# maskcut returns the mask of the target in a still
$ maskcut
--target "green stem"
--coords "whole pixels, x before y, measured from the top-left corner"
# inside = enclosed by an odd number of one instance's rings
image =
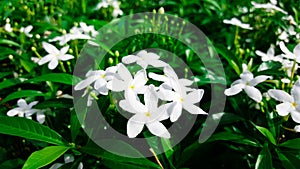
[[[62,61],[59,61],[61,67],[63,72],[66,73],[66,70]]]
[[[296,60],[294,60],[294,61],[291,74],[290,80],[289,87],[292,87],[292,84],[295,73],[296,65]]]

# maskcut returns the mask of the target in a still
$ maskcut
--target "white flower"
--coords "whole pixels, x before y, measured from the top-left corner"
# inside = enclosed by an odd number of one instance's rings
[[[25,27],[22,27],[20,28],[20,32],[24,33],[27,37],[31,38],[31,37],[34,35],[30,34],[30,31],[34,28],[32,27],[34,26],[30,25],[24,28]]]
[[[83,22],[78,23],[80,24],[80,26],[79,30],[80,30],[86,34],[86,35],[90,35],[90,33],[92,37],[96,37],[98,34],[98,33],[95,29],[93,25],[87,26],[87,24]]]
[[[240,27],[244,29],[248,29],[251,30],[254,28],[250,27],[250,25],[249,24],[245,24],[241,22],[241,21],[236,18],[231,18],[233,19],[229,20],[226,19],[222,21],[226,24],[229,24],[234,25]]]
[[[292,118],[295,122],[300,123],[300,80],[298,80],[294,85],[291,91],[291,95],[290,95],[284,91],[280,90],[272,89],[268,91],[268,93],[270,96],[271,97],[278,101],[282,102],[284,102],[276,106],[276,110],[280,116],[286,116],[290,113]]]
[[[290,77],[292,73],[292,70],[294,66],[294,61],[292,61],[287,59],[283,59],[281,63],[282,63],[282,69],[286,71],[286,74]],[[297,71],[298,67],[298,65],[296,62],[294,70]]]
[[[282,60],[282,56],[280,55],[275,56],[274,46],[270,46],[270,47],[267,52],[268,53],[264,53],[258,50],[255,51],[255,52],[257,55],[262,57],[262,61],[264,62],[271,61],[281,62]]]
[[[4,27],[5,31],[10,32],[14,31],[13,30],[13,28],[12,28],[10,23],[6,23]]]
[[[36,113],[37,116],[36,117],[38,122],[42,124],[45,120],[45,116],[42,110],[31,108],[34,106],[39,102],[37,101],[31,102],[30,104],[26,104],[28,103],[23,99],[19,99],[17,102],[18,107],[17,107],[13,109],[8,111],[7,114],[9,116],[14,116],[18,115],[20,117],[25,117],[29,119],[31,119],[31,116]]]
[[[294,128],[295,132],[300,132],[300,125],[296,125]]]
[[[158,59],[161,58],[156,54],[151,52],[147,53],[147,51],[143,50],[134,55],[129,55],[122,58],[122,62],[126,64],[136,63],[145,69],[146,69],[148,65],[150,65],[154,67],[163,67],[167,65],[166,63]]]
[[[128,69],[122,64],[120,64],[122,63],[118,64],[117,76],[115,76],[112,80],[107,83],[107,88],[113,91],[118,92],[125,91],[125,95],[129,92],[133,92],[139,94],[144,93],[146,88],[145,85],[147,82],[147,78],[145,70],[141,70],[136,73],[134,77],[134,79]]]
[[[182,113],[182,109],[184,109],[190,113],[193,114],[208,114],[205,112],[199,107],[194,104],[199,103],[202,98],[204,93],[204,89],[198,89],[191,92],[187,93],[182,89],[178,83],[179,82],[174,82],[173,84],[173,88],[175,92],[171,90],[163,88],[163,86],[161,86],[161,87],[158,93],[159,93],[159,98],[166,101],[172,101],[172,103],[168,104],[167,111],[170,116],[171,123],[172,122],[174,122],[178,120]]]
[[[102,8],[109,8],[107,7],[111,6],[113,7],[113,11],[112,15],[113,17],[117,17],[119,15],[123,15],[123,11],[121,10],[119,6],[120,4],[121,3],[116,0],[102,0],[102,1],[98,3],[95,9],[98,10]]]
[[[260,8],[265,9],[266,9],[267,12],[269,12],[273,10],[281,12],[284,14],[287,14],[287,12],[280,8],[276,6],[277,1],[274,5],[274,1],[273,3],[260,4],[253,1],[251,3],[254,7],[256,9]]]
[[[294,49],[293,48],[293,52],[290,52],[288,48],[285,46],[284,42],[281,41],[279,44],[280,48],[282,51],[283,52],[284,52],[283,56],[289,59],[295,59],[299,64],[300,62],[300,44],[296,45]]]
[[[160,121],[161,121],[167,118],[167,116],[165,116],[165,106],[163,105],[159,107],[158,106],[158,98],[156,93],[154,89],[154,86],[150,85],[145,92],[144,97],[145,104],[143,104],[137,100],[136,99],[133,95],[128,95],[128,97],[124,99],[126,100],[121,100],[119,103],[120,107],[125,110],[135,114],[128,120],[127,127],[127,134],[129,138],[133,138],[137,136],[143,129],[144,125],[148,128],[151,133],[157,136],[166,138],[170,138],[170,134],[167,129]],[[133,104],[130,103],[135,103]]]
[[[166,66],[165,66],[163,70],[165,75],[161,75],[151,72],[148,74],[150,78],[157,81],[163,82],[165,82],[161,85],[165,87],[163,88],[167,88],[171,89],[173,84],[172,83],[172,79],[173,79],[177,82],[178,82],[180,87],[183,92],[191,91],[195,90],[189,87],[190,86],[193,84],[193,81],[183,78],[179,79],[176,73],[172,67],[168,65]]]
[[[82,33],[83,30],[76,27],[72,27],[70,31],[70,33],[60,36],[58,36],[54,38],[49,40],[49,42],[59,41],[59,45],[63,46],[64,45],[71,40],[82,39],[86,39],[88,40],[92,38],[88,35]]]
[[[66,164],[70,163],[74,161],[74,156],[70,154],[65,154],[64,157],[64,163],[56,163],[52,165],[49,169],[57,169],[64,165],[65,164]],[[80,162],[77,168],[78,169],[83,169],[83,165],[82,162]]]
[[[227,96],[231,96],[240,93],[243,89],[249,97],[257,102],[261,102],[262,98],[262,94],[261,93],[258,89],[253,86],[255,86],[271,77],[269,76],[261,75],[254,78],[252,73],[248,71],[244,71],[240,76],[241,79],[237,80],[233,82],[230,88],[226,89],[224,93]]]
[[[69,54],[66,54],[69,48],[69,46],[66,46],[59,50],[54,46],[48,43],[44,42],[42,42],[42,45],[44,49],[48,52],[48,55],[39,60],[38,64],[41,65],[45,64],[45,63],[49,62],[48,67],[51,70],[56,68],[60,60],[63,61],[69,60],[74,58],[75,57]]]
[[[112,80],[117,70],[117,66],[111,66],[113,67],[109,67],[104,71],[105,70],[88,71],[86,75],[87,79],[83,80],[76,85],[74,89],[76,90],[80,90],[87,87],[93,83],[94,83],[94,87],[99,93],[103,95],[107,95],[108,94],[107,83],[108,81]]]

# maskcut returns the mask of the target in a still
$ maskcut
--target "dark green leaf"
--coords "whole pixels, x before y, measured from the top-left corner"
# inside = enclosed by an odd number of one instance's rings
[[[17,91],[10,94],[4,99],[3,99],[2,103],[4,103],[14,99],[26,97],[44,96],[45,96],[45,94],[39,91],[33,90],[20,90],[22,91]]]
[[[261,132],[272,144],[276,145],[276,141],[274,137],[271,132],[267,129],[263,127],[255,125],[256,124],[252,123],[255,127],[255,128]]]
[[[296,168],[284,154],[278,151],[276,151],[279,158],[282,163],[283,166],[287,169],[296,169]]]
[[[28,119],[19,117],[10,117],[2,116],[4,117],[0,117],[0,133],[10,135],[22,137],[29,139],[41,141],[53,144],[59,145],[63,145],[64,143],[61,136],[56,132],[48,127],[42,125],[38,123]]]
[[[38,82],[47,81],[61,83],[69,85],[77,84],[80,80],[80,78],[74,76],[69,74],[63,73],[49,73],[51,74],[42,75],[38,77],[32,78],[34,79],[30,79],[27,81],[34,82]]]
[[[296,138],[298,139],[287,140],[289,141],[284,142],[279,145],[280,147],[284,147],[293,149],[297,149],[300,150],[300,138]]]
[[[35,169],[43,167],[49,164],[54,161],[66,152],[70,147],[60,146],[51,146],[35,152],[31,154],[25,163],[23,167],[23,169]]]
[[[259,155],[258,156],[255,166],[255,169],[270,169],[274,168],[272,166],[272,158],[271,154],[269,150],[268,144],[266,143],[263,148]]]

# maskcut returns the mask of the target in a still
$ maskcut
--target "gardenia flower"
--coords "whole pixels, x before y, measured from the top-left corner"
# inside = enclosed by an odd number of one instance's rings
[[[257,102],[261,102],[262,98],[262,94],[261,93],[255,86],[260,83],[263,82],[269,78],[271,77],[269,76],[261,75],[254,78],[252,73],[248,71],[244,71],[240,76],[241,79],[237,80],[233,82],[230,88],[226,89],[224,93],[227,96],[231,96],[240,93],[243,89],[249,97]]]
[[[255,52],[257,55],[262,57],[262,61],[264,62],[271,61],[281,62],[282,60],[282,56],[280,55],[275,56],[274,46],[272,46],[268,49],[267,53],[264,53],[258,50],[255,51]]]
[[[254,7],[255,9],[262,8],[267,10],[265,11],[269,11],[268,12],[272,10],[278,11],[283,13],[284,14],[288,14],[287,12],[280,8],[276,6],[277,2],[275,1],[276,2],[275,4],[273,0],[273,3],[260,4],[253,1],[251,1],[251,3]]]
[[[27,37],[31,38],[31,37],[34,35],[30,34],[30,31],[34,28],[32,27],[34,26],[30,25],[24,28],[25,27],[22,27],[20,28],[20,32],[24,33]]]
[[[45,63],[49,62],[48,67],[51,70],[56,68],[60,60],[63,61],[69,60],[74,58],[75,57],[69,54],[66,54],[69,48],[69,46],[66,46],[59,50],[54,46],[46,42],[42,42],[42,45],[44,49],[48,52],[48,55],[39,60],[38,64],[41,65],[45,64]]]
[[[290,114],[292,118],[295,122],[300,123],[300,80],[298,80],[294,85],[292,89],[291,90],[291,95],[290,95],[284,91],[280,90],[272,89],[268,91],[268,93],[270,96],[271,97],[278,101],[282,102],[284,102],[276,106],[276,110],[280,116],[286,116]]]
[[[104,71],[105,70],[88,71],[86,75],[87,79],[83,80],[76,85],[74,89],[76,90],[80,90],[87,87],[93,83],[94,83],[94,87],[99,93],[103,95],[107,95],[108,94],[107,83],[108,81],[112,80],[117,70],[117,66],[111,66],[113,67],[109,67]]]
[[[158,59],[161,58],[156,54],[151,52],[147,53],[147,51],[143,50],[134,55],[129,55],[122,58],[122,62],[126,64],[136,63],[145,69],[146,69],[148,65],[150,65],[154,67],[163,67],[167,65],[166,63]]]
[[[222,21],[226,24],[229,24],[234,25],[240,27],[244,29],[248,29],[251,30],[254,28],[250,27],[250,25],[249,24],[245,24],[241,22],[241,21],[236,18],[231,18],[233,19],[229,20],[226,19]]]
[[[133,138],[137,136],[143,129],[145,125],[149,130],[151,133],[157,136],[166,138],[170,138],[170,134],[167,129],[160,121],[167,119],[168,116],[164,116],[165,108],[164,104],[163,106],[158,107],[158,99],[155,89],[154,91],[154,86],[150,85],[145,92],[144,96],[144,100],[145,104],[143,104],[137,100],[136,99],[135,97],[130,97],[130,96],[119,102],[120,107],[125,110],[129,112],[135,114],[128,120],[127,127],[127,134],[129,138]],[[133,102],[135,104],[130,104]]]
[[[112,80],[107,83],[107,88],[113,91],[118,92],[125,91],[125,95],[129,92],[133,92],[137,94],[139,94],[144,93],[146,88],[145,84],[147,83],[147,78],[145,70],[141,70],[136,73],[134,77],[134,79],[128,69],[122,64],[120,63],[118,66],[117,74]]]
[[[93,25],[87,26],[87,24],[83,22],[81,22],[79,23],[80,27],[79,30],[83,32],[87,35],[90,35],[90,33],[92,37],[96,37],[98,34],[98,33],[95,29]]]
[[[296,45],[294,49],[293,48],[293,52],[290,52],[288,48],[285,46],[284,42],[281,41],[279,44],[280,48],[282,51],[283,52],[284,52],[283,56],[289,59],[291,59],[296,60],[299,64],[300,62],[300,44]]]
[[[37,101],[31,102],[30,104],[26,104],[28,103],[23,99],[19,99],[17,102],[18,107],[17,107],[13,109],[8,111],[7,114],[9,116],[14,116],[18,115],[20,117],[25,117],[29,119],[31,119],[31,117],[35,112],[37,115],[37,121],[42,124],[45,120],[45,116],[42,110],[31,108],[34,106],[39,102]]]
[[[52,42],[59,41],[59,45],[63,46],[64,45],[70,41],[71,40],[82,39],[86,39],[88,40],[92,38],[89,35],[83,34],[82,29],[80,29],[77,27],[72,27],[70,31],[70,33],[60,36],[58,36],[54,38],[49,40],[49,42]]]

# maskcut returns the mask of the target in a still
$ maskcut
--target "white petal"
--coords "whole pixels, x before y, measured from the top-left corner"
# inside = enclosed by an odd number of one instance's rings
[[[41,124],[43,124],[45,121],[45,115],[42,113],[37,113],[36,117],[38,122]]]
[[[164,75],[154,74],[156,73],[151,72],[148,74],[149,78],[150,78],[156,81],[166,82],[168,79],[169,78]]]
[[[101,87],[95,89],[101,94],[104,95],[108,95],[108,90],[106,86],[103,86]]]
[[[148,123],[146,125],[147,127],[151,133],[157,136],[165,138],[169,138],[171,137],[170,134],[167,129],[161,122],[155,121],[156,122]]]
[[[74,90],[80,90],[84,88],[85,88],[91,84],[97,79],[100,78],[96,76],[92,76],[86,79],[81,81],[77,84],[76,85],[74,88]]]
[[[204,90],[203,89],[200,89],[193,91],[187,94],[188,95],[184,98],[184,102],[187,103],[194,104],[200,102],[201,98],[202,99],[204,92]]]
[[[171,101],[176,99],[180,97],[179,94],[173,91],[166,89],[160,88],[160,90],[158,92],[158,97],[163,100],[167,101]]]
[[[84,163],[80,162],[77,169],[83,169],[83,164]]]
[[[107,83],[106,80],[105,80],[101,78],[99,76],[95,82],[94,87],[95,89],[99,89],[101,87],[106,86]]]
[[[124,57],[123,56],[122,61],[123,63],[128,64],[133,63],[140,59],[140,58],[134,55],[129,55]]]
[[[144,69],[146,69],[148,65],[148,63],[143,60],[137,60],[137,64],[139,65]]]
[[[244,89],[248,96],[257,102],[261,102],[262,99],[262,95],[260,91],[254,87],[252,86],[246,86]]]
[[[153,66],[154,67],[164,67],[168,64],[160,60],[151,60],[147,62],[148,64]]]
[[[293,107],[292,107],[291,103],[285,102],[286,103],[282,103],[276,106],[276,110],[280,116],[287,116],[291,111]]]
[[[291,94],[294,99],[294,101],[298,104],[300,104],[300,80],[298,80],[294,85],[291,91]]]
[[[300,44],[296,45],[294,49],[293,48],[293,53],[298,57],[300,57]]]
[[[10,110],[7,112],[7,116],[14,116],[20,113],[22,113],[21,108],[17,108]]]
[[[241,75],[240,73],[240,77],[243,81],[248,82],[253,79],[253,74],[251,72],[247,71],[245,73],[244,71]]]
[[[114,79],[108,82],[107,84],[107,88],[113,91],[118,92],[123,91],[127,88],[127,84],[125,84],[125,82],[116,78],[114,78]]]
[[[194,114],[209,114],[204,111],[199,107],[195,105],[191,104],[183,104],[183,108],[189,112],[189,113]]]
[[[62,48],[61,47],[60,54],[61,55],[62,55],[66,54],[69,49],[69,46],[68,45],[66,46]]]
[[[64,161],[65,163],[69,163],[74,161],[74,156],[70,154],[65,154],[64,157]]]
[[[31,102],[28,106],[30,108],[31,108],[37,104],[39,102],[37,101],[33,101],[35,102]]]
[[[147,83],[147,79],[146,72],[143,70],[139,71],[138,71],[134,77],[133,82],[132,80],[132,85],[136,86],[134,87],[139,87],[143,86]]]
[[[118,64],[118,73],[121,77],[123,80],[127,82],[132,80],[132,78],[131,74],[127,68],[122,64]]]
[[[54,58],[49,62],[48,67],[48,68],[52,70],[56,68],[58,64],[58,59],[56,58]]]
[[[287,93],[284,91],[280,90],[270,89],[268,92],[269,96],[272,97],[272,98],[278,100],[276,101],[287,102],[291,103],[293,102],[293,98]]]
[[[42,45],[45,50],[50,54],[55,54],[53,55],[58,54],[60,53],[58,49],[54,46],[53,45],[46,42],[42,42]]]
[[[122,100],[119,102],[119,106],[124,110],[131,113],[139,113],[137,112],[136,111],[131,105],[128,100]]]
[[[294,128],[294,129],[296,132],[300,132],[300,125],[296,125]]]
[[[261,76],[258,76],[251,80],[249,83],[250,86],[255,86],[260,83],[265,81],[269,78],[272,78],[269,76],[263,75],[259,75]]]
[[[173,104],[171,104],[171,105],[167,110],[167,111],[170,115],[170,121],[173,122],[177,121],[180,116],[181,116],[182,112],[182,104],[177,102],[173,102]]]
[[[22,108],[27,108],[28,107],[27,103],[24,99],[20,99],[17,101],[17,105]]]
[[[66,55],[60,55],[58,58],[59,60],[66,61],[74,58],[75,57],[69,54],[64,54]]]
[[[300,123],[300,112],[298,111],[292,111],[291,114],[292,119],[297,123]]]
[[[280,48],[282,51],[283,52],[287,55],[284,55],[288,58],[293,59],[294,55],[294,54],[290,52],[288,48],[285,46],[284,42],[281,41],[279,44]]]
[[[49,169],[58,169],[64,164],[60,163],[56,163],[52,165]]]
[[[274,56],[275,55],[275,51],[273,47],[270,47],[267,52],[267,55],[270,56]]]
[[[49,54],[39,60],[38,63],[40,65],[42,65],[52,60],[55,56],[53,54]]]
[[[167,66],[165,66],[164,71],[165,74],[169,77],[171,77],[175,79],[175,80],[179,78],[178,77],[176,73],[173,68],[169,65]]]
[[[131,90],[129,90],[127,91],[126,89],[125,94],[125,99],[129,101],[130,105],[137,111],[135,112],[141,113],[145,113],[149,111],[150,111],[146,106],[139,101],[137,96],[135,92]]]
[[[193,80],[192,82],[191,80],[182,78],[183,79],[179,79],[179,83],[184,86],[191,86],[193,84]]]
[[[148,109],[148,110],[152,110],[157,109],[158,99],[158,97],[154,89],[154,86],[152,85],[150,86],[149,86],[144,95],[144,98],[145,104]]]
[[[147,51],[146,50],[143,50],[139,51],[136,55],[141,58],[146,55],[147,55]]]
[[[157,60],[161,57],[160,56],[154,53],[150,52],[144,55],[140,57],[142,57],[146,60],[149,61],[153,60]]]
[[[245,86],[244,84],[237,84],[235,85],[234,85],[224,91],[224,93],[226,96],[230,96],[235,95],[241,92],[242,90]]]
[[[139,122],[137,122],[133,120],[132,119],[131,117],[128,121],[127,126],[127,134],[129,138],[134,138],[143,130],[144,124]]]

